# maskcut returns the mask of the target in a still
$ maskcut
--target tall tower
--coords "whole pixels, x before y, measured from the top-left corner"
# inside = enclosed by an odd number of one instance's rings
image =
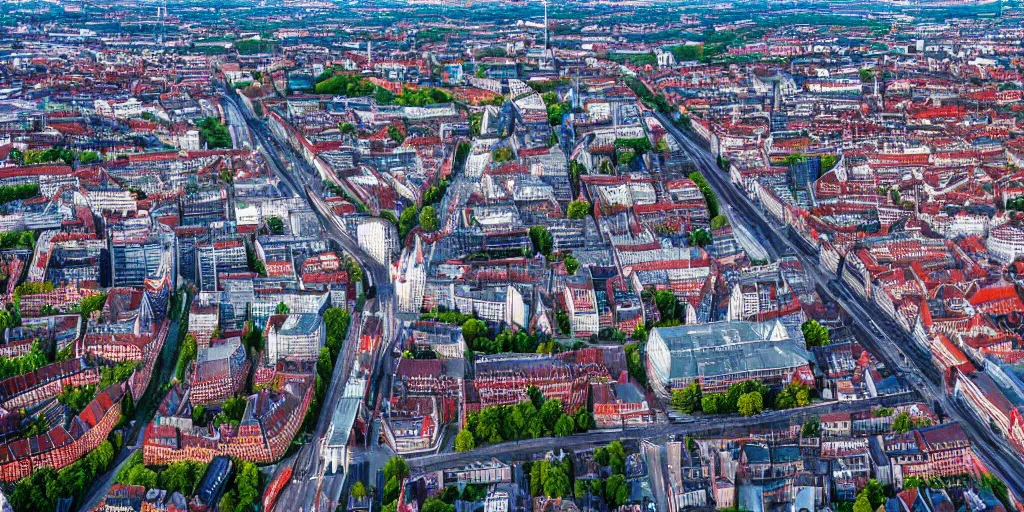
[[[543,0],[544,14],[544,47],[546,51],[549,46],[548,21],[548,0]]]
[[[368,39],[367,44],[367,56],[368,66],[372,68],[373,63],[372,58],[372,41]]]

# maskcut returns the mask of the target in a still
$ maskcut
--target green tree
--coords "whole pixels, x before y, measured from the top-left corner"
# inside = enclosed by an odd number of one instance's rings
[[[467,345],[472,348],[476,346],[476,340],[479,338],[486,338],[488,331],[486,323],[481,320],[473,318],[471,318],[462,323],[462,334]]]
[[[290,307],[286,303],[282,301],[276,307],[275,314],[280,315],[286,315],[290,313]]]
[[[563,260],[565,267],[567,273],[571,275],[575,275],[579,269],[580,265],[579,261],[571,255],[566,255]]]
[[[592,413],[589,412],[585,407],[581,407],[576,413],[574,417],[574,421],[577,431],[582,433],[590,430],[596,427],[596,423]]]
[[[236,497],[234,492],[226,492],[222,497],[218,504],[219,510],[221,512],[234,512],[239,509]]]
[[[804,337],[807,348],[819,346],[826,346],[830,344],[830,337],[828,329],[815,320],[811,319],[804,322],[801,326],[801,330]]]
[[[873,512],[871,505],[866,496],[860,494],[855,501],[853,507],[853,512]]]
[[[695,381],[683,389],[672,390],[671,405],[682,412],[689,414],[696,412],[700,412],[702,403],[703,395],[699,382]]]
[[[546,431],[551,432],[553,431],[558,420],[563,414],[563,409],[561,400],[555,399],[545,400],[543,405],[539,409],[540,418]]]
[[[553,236],[550,234],[545,226],[536,225],[529,229],[529,234],[533,247],[534,253],[538,253],[545,256],[549,256],[553,248],[554,242]]]
[[[567,414],[563,414],[558,419],[555,424],[553,429],[555,437],[567,437],[575,433],[576,427],[573,417]]]
[[[544,494],[549,497],[556,498],[569,496],[571,491],[569,477],[564,471],[561,466],[552,464],[547,470],[543,483]]]
[[[812,417],[807,419],[804,423],[802,427],[802,437],[818,437],[820,434],[820,419],[817,417]]]
[[[454,512],[455,508],[453,505],[446,503],[440,499],[436,498],[428,498],[424,503],[420,510],[422,512]]]
[[[268,216],[266,219],[268,228],[272,234],[283,235],[285,231],[284,221],[279,216]]]
[[[706,394],[702,398],[701,406],[702,410],[705,414],[718,414],[727,412],[726,408],[723,405],[725,397],[722,393]]]
[[[197,341],[195,337],[192,333],[187,333],[182,344],[176,369],[176,374],[179,381],[184,379],[184,374],[188,367],[197,357]]]
[[[364,485],[361,481],[356,481],[352,486],[350,493],[353,498],[360,500],[367,496],[367,491]]]
[[[128,485],[141,485],[150,488],[156,487],[157,483],[157,474],[143,465],[134,466],[129,472],[128,477]]]
[[[908,413],[904,412],[900,412],[895,418],[892,425],[892,429],[896,432],[901,433],[906,433],[913,429],[913,423],[910,418]]]
[[[419,213],[419,223],[424,232],[433,232],[438,230],[440,226],[438,217],[435,208],[432,206],[427,206]]]
[[[718,215],[711,219],[710,224],[710,228],[713,230],[717,230],[728,226],[728,219],[723,215]]]
[[[395,125],[390,125],[387,129],[388,137],[396,143],[398,144],[402,144],[406,137],[402,129]]]
[[[410,472],[408,464],[403,457],[395,456],[389,459],[385,464],[383,471],[385,481],[394,478],[401,480],[403,480],[409,477]]]
[[[623,475],[616,474],[609,477],[605,485],[605,499],[611,509],[615,509],[627,503],[629,498],[629,489],[626,481]]]
[[[419,215],[415,206],[411,205],[404,208],[400,213],[398,221],[398,227],[400,238],[404,239],[409,232],[416,226],[419,219]]]
[[[680,311],[681,307],[674,293],[670,290],[658,290],[654,295],[655,304],[660,314],[661,321],[666,321],[681,320],[682,316]]]
[[[236,460],[236,473],[234,481],[234,489],[237,493],[238,500],[237,505],[239,509],[244,510],[256,502],[260,496],[259,479],[259,472],[255,464],[251,462],[242,460]]]
[[[591,206],[589,202],[581,200],[576,200],[571,202],[570,202],[567,208],[567,217],[570,219],[582,219],[588,216],[591,210]]]
[[[647,341],[648,333],[644,325],[639,322],[634,328],[632,335],[632,339],[640,341]]]
[[[708,245],[712,242],[712,236],[710,232],[702,228],[698,228],[691,231],[689,235],[689,242],[691,246],[704,247]]]
[[[866,496],[871,506],[871,510],[875,510],[886,502],[886,498],[884,489],[881,483],[875,479],[869,479],[865,487],[860,493]]]
[[[761,413],[764,409],[762,394],[754,392],[741,395],[737,403],[737,407],[740,414],[744,416],[752,416]]]
[[[457,452],[465,452],[473,450],[475,447],[475,440],[471,431],[463,429],[458,433],[455,439],[455,448]]]

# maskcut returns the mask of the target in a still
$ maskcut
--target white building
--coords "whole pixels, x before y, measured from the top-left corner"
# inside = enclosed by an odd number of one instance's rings
[[[127,119],[133,117],[139,117],[142,113],[142,103],[134,98],[130,98],[119,102],[112,102],[100,99],[95,100],[94,107],[98,115],[106,117],[113,117],[119,119]]]
[[[306,360],[316,360],[320,350],[325,344],[325,326],[320,315],[312,314],[290,314],[282,321],[272,321],[268,323],[267,338],[267,347],[268,361],[272,363],[286,358]]]
[[[197,151],[202,149],[202,145],[199,130],[189,130],[179,136],[179,146],[182,150],[191,151]]]
[[[1024,229],[1015,225],[1004,225],[990,230],[987,242],[987,248],[992,258],[1005,263],[1013,262],[1020,255],[1024,255]]]
[[[418,313],[422,307],[425,292],[426,280],[426,266],[421,239],[416,236],[413,248],[404,250],[397,266],[392,266],[392,279],[394,283],[395,294],[399,311],[407,313]]]
[[[357,228],[357,240],[360,247],[377,262],[384,266],[390,266],[394,255],[398,248],[398,234],[394,225],[389,221],[378,218],[369,218],[360,222]]]

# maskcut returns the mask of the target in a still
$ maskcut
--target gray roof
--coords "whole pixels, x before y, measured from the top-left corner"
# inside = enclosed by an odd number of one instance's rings
[[[802,335],[792,336],[780,322],[718,322],[707,324],[701,324],[655,329],[655,337],[663,341],[671,354],[671,368],[668,378],[675,380],[786,368],[793,368],[807,364],[809,355],[804,346]]]

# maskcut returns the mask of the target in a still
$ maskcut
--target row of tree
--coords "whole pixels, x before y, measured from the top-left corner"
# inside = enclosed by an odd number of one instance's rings
[[[810,390],[807,386],[794,382],[773,395],[768,387],[755,379],[732,384],[725,393],[704,394],[699,382],[695,381],[685,388],[673,390],[670,404],[679,411],[689,414],[699,413],[710,414],[731,414],[738,413],[745,416],[751,416],[763,412],[766,408],[785,409],[809,405],[812,399]]]
[[[564,410],[560,399],[545,399],[538,388],[531,386],[527,391],[529,399],[512,406],[491,406],[472,414],[467,418],[466,427],[456,436],[456,450],[461,451],[468,451],[483,443],[499,443],[510,440],[529,439],[549,436],[566,437],[578,432],[585,432],[595,427],[593,416],[583,406],[572,415]]]
[[[14,201],[27,199],[36,196],[39,192],[39,185],[34,183],[29,184],[11,185],[0,186],[0,204],[5,204]]]

